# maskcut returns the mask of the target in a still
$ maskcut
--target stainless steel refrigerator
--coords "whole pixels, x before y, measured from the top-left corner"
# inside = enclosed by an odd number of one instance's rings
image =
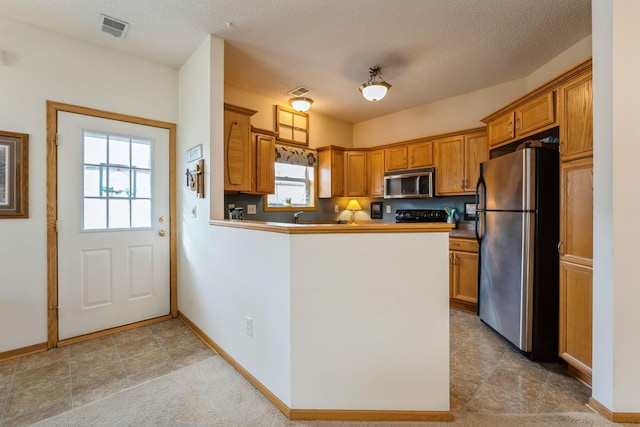
[[[500,334],[533,360],[552,361],[558,359],[558,326],[559,298],[558,255],[557,246],[559,235],[559,158],[556,144],[550,144],[544,148],[526,148],[481,163],[481,173],[476,190],[477,217],[476,232],[480,248],[479,290],[478,313],[482,321]]]

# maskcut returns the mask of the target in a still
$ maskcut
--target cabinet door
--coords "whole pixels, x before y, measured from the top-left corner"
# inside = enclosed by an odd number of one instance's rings
[[[559,247],[561,259],[588,266],[592,266],[592,257],[593,245],[592,241],[593,215],[593,163],[591,158],[561,163],[560,170],[560,243]]]
[[[477,304],[478,270],[478,254],[467,252],[451,252],[452,256],[451,262],[453,263],[453,277],[451,289],[451,298],[473,304]]]
[[[489,122],[487,126],[487,131],[489,147],[492,148],[499,145],[503,142],[507,141],[515,137],[514,120],[514,112],[510,112],[502,116],[493,121]]]
[[[489,154],[488,150],[486,132],[465,136],[465,183],[464,187],[467,193],[471,194],[475,194],[475,186],[478,180],[480,173],[480,163],[488,160]]]
[[[592,155],[593,149],[593,113],[592,98],[593,94],[592,83],[592,73],[590,72],[573,79],[561,86],[558,90],[558,97],[560,128],[561,158],[564,161]]]
[[[555,122],[554,107],[554,93],[550,92],[527,103],[515,111],[516,122],[515,120],[516,136],[522,136]]]
[[[224,190],[235,191],[251,191],[250,156],[250,149],[251,145],[250,136],[250,117],[246,115],[233,111],[224,111],[224,129],[225,133],[224,146],[225,153],[224,172]]]
[[[436,185],[436,193],[439,195],[452,194],[459,194],[464,192],[464,136],[458,136],[435,141],[436,153],[436,162],[437,168],[435,177]]]
[[[377,150],[369,152],[369,178],[370,176],[369,185],[370,195],[373,197],[384,195],[384,150]]]
[[[332,177],[331,182],[331,186],[332,196],[344,196],[344,176],[345,178],[344,169],[345,164],[344,161],[344,152],[340,150],[331,150],[331,173]]]
[[[408,156],[408,169],[428,167],[433,165],[433,145],[432,141],[424,141],[426,142],[413,143],[407,146]]]
[[[349,197],[353,197],[357,196],[364,197],[368,196],[367,159],[367,153],[364,151],[347,151],[345,154],[345,168],[346,172],[345,177],[345,195]]]
[[[592,348],[592,268],[561,261],[560,266],[560,306],[559,355],[573,367],[577,370],[580,378],[591,384]]]
[[[389,172],[390,171],[402,170],[407,169],[408,165],[407,158],[407,146],[401,146],[385,149],[385,171]]]
[[[262,194],[275,194],[275,138],[271,136],[257,134],[256,137],[256,188],[256,192]]]

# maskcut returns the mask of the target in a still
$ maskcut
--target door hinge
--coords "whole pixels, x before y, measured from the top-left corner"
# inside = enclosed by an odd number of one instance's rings
[[[59,134],[56,134],[55,137],[55,145],[58,146],[60,145]]]
[[[55,223],[55,230],[57,234],[59,231],[59,220],[56,220]]]

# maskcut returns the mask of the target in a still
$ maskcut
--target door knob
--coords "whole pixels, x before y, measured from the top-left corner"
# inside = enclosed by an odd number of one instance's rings
[[[166,230],[163,229],[159,231],[159,234],[161,237],[165,237],[167,234]]]
[[[159,221],[160,223],[164,223],[166,220],[167,219],[163,216],[161,216],[160,218],[159,216]]]

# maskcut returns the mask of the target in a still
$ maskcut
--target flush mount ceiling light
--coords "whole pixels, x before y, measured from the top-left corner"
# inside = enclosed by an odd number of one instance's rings
[[[313,102],[314,101],[309,98],[305,97],[294,97],[289,100],[290,104],[291,104],[293,109],[300,112],[306,112],[310,107]]]
[[[365,98],[369,101],[377,101],[385,97],[386,94],[391,85],[384,81],[381,76],[380,67],[378,66],[374,66],[368,69],[370,74],[368,82],[361,85],[359,89]]]

